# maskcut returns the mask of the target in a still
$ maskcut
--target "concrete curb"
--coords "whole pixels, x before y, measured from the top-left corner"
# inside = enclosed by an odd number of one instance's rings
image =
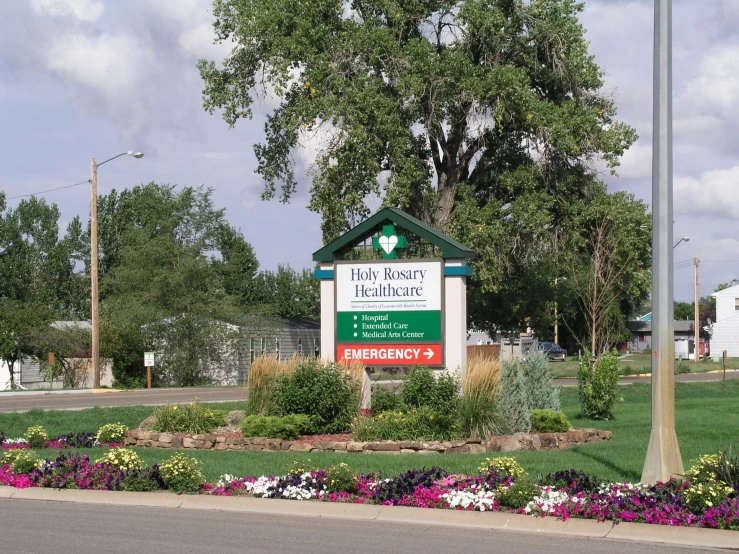
[[[593,520],[571,519],[564,522],[551,517],[539,518],[524,515],[495,512],[475,512],[413,508],[409,507],[330,503],[246,497],[188,496],[164,492],[158,493],[64,490],[37,488],[18,489],[0,485],[0,498],[6,499],[80,503],[222,511],[321,518],[375,521],[380,522],[502,530],[518,532],[564,535],[646,543],[657,543],[706,548],[739,549],[739,532],[701,528],[685,528],[633,523],[598,522]]]
[[[105,389],[101,388],[99,389],[89,389],[89,392],[93,394],[117,393],[122,392],[128,392],[127,390],[121,389]]]

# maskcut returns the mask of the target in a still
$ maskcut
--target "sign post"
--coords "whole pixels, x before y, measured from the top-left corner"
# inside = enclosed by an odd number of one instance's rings
[[[155,352],[146,352],[144,355],[144,362],[146,367],[147,375],[147,388],[151,390],[151,369],[155,364]]]

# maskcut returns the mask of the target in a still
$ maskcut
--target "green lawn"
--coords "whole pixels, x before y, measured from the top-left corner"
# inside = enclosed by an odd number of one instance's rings
[[[578,419],[579,407],[576,389],[563,389],[562,394],[563,409],[575,426],[593,426],[613,431],[614,439],[606,443],[587,445],[559,452],[521,452],[514,455],[532,475],[573,467],[614,480],[639,480],[650,431],[650,384],[623,386],[624,401],[617,404],[615,420],[604,422],[582,421]],[[418,466],[438,464],[454,472],[473,473],[486,455],[403,455],[312,453],[187,451],[202,462],[205,475],[211,482],[224,473],[244,475],[282,474],[297,460],[310,459],[315,465],[324,467],[339,462],[346,462],[357,472],[380,472],[390,475]],[[676,421],[682,456],[686,466],[700,454],[713,452],[739,439],[739,380],[726,382],[727,397],[721,397],[721,383],[676,383]],[[0,414],[0,429],[9,437],[17,437],[31,424],[44,424],[51,435],[65,432],[94,431],[103,423],[120,421],[134,427],[151,412],[151,407],[94,409],[71,412],[29,412],[22,414]],[[172,451],[139,449],[139,454],[146,463],[160,462],[171,455]],[[105,449],[81,450],[93,458],[101,456]],[[223,409],[237,409],[238,403],[214,405]],[[44,457],[55,457],[54,451],[42,451]]]
[[[631,354],[620,360],[621,371],[623,376],[631,376],[651,374],[651,358],[649,354]],[[579,363],[577,356],[571,356],[564,362],[550,362],[550,368],[554,378],[577,377],[578,373]],[[714,363],[711,358],[699,362],[689,361],[682,362],[693,373],[703,373],[722,369],[722,362]],[[727,369],[739,368],[739,359],[730,357],[727,361]]]

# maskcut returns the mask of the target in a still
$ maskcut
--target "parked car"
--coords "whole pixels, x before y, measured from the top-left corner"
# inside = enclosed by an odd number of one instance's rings
[[[546,355],[549,360],[554,361],[565,361],[566,359],[567,351],[555,343],[549,342],[538,342],[538,351]]]

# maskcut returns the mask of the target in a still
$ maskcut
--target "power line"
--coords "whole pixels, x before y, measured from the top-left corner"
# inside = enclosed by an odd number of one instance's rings
[[[87,184],[91,181],[89,179],[82,182],[77,183],[65,186],[55,188],[42,191],[9,197],[5,200],[10,200],[27,197],[33,196],[56,191],[70,188]]]

